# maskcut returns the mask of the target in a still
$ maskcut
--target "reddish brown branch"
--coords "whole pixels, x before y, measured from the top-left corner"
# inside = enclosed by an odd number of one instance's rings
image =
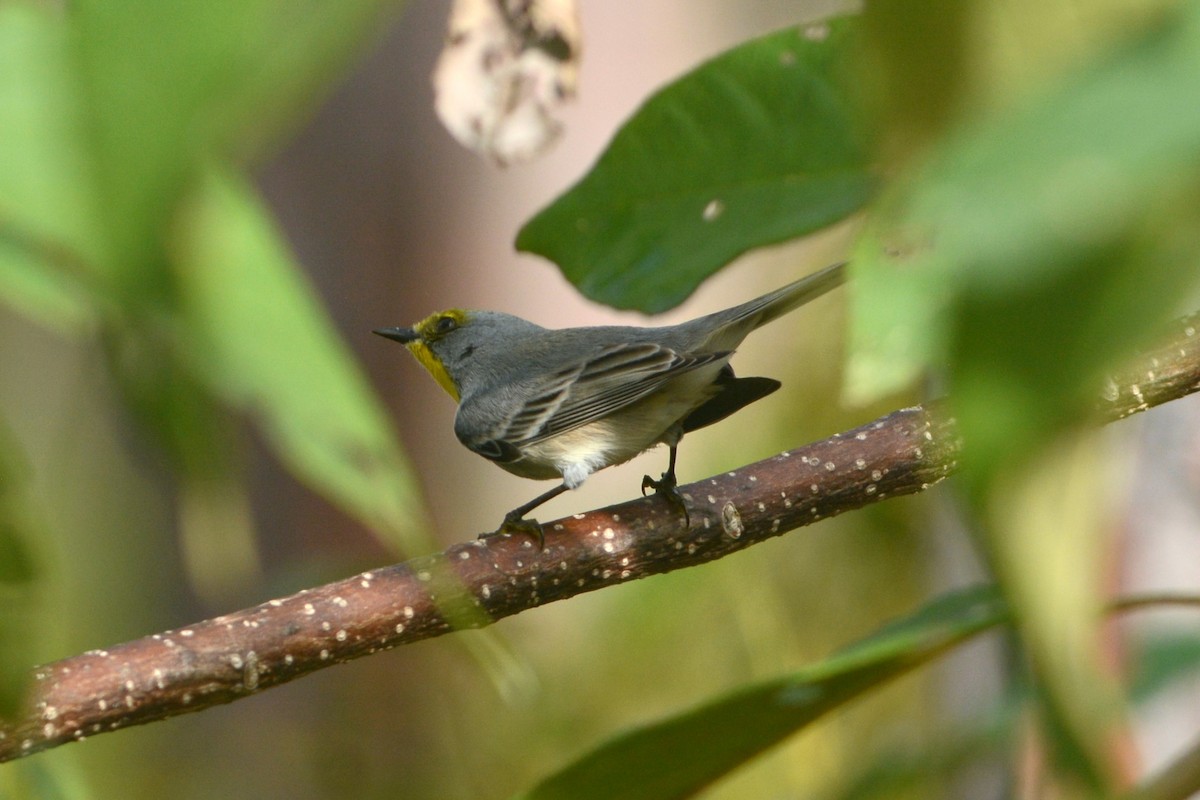
[[[444,552],[377,570],[183,628],[55,662],[38,669],[28,715],[0,729],[0,760],[12,759],[87,736],[226,703],[335,663],[467,627],[484,625],[526,609],[615,584],[710,561],[784,532],[894,496],[919,492],[954,472],[959,447],[952,420],[919,407],[895,412],[859,428],[681,488],[690,509],[691,525],[658,498],[641,499],[547,524],[545,549],[539,552],[527,537],[504,537],[455,545]],[[1200,388],[1200,314],[1183,321],[1169,341],[1110,382],[1102,403],[1104,416],[1114,420]]]

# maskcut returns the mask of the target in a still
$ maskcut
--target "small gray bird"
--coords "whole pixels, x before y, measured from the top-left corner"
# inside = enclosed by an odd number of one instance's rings
[[[502,312],[453,309],[431,315],[414,326],[377,329],[374,333],[404,344],[458,404],[454,432],[463,445],[515,475],[538,480],[561,479],[561,484],[508,513],[496,533],[526,532],[542,542],[541,526],[525,514],[567,490],[579,487],[595,471],[627,461],[646,450],[664,442],[670,449],[668,468],[658,481],[644,475],[641,490],[652,488],[688,516],[675,477],[677,447],[684,434],[716,422],[781,387],[779,381],[761,377],[737,378],[728,362],[737,347],[750,332],[835,288],[845,280],[845,264],[836,264],[749,302],[675,325],[660,327],[606,326],[551,330]]]

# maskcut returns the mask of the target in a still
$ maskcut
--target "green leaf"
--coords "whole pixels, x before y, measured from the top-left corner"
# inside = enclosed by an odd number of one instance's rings
[[[223,107],[218,110],[225,133],[222,137],[239,156],[257,157],[298,126],[332,89],[336,80],[353,67],[367,46],[386,31],[389,18],[398,14],[406,4],[403,0],[306,0],[302,3],[270,4],[272,15],[263,19],[253,38],[259,42],[255,52],[255,62],[243,81],[230,87],[223,97]]]
[[[790,676],[751,686],[697,709],[620,736],[553,775],[521,797],[530,800],[585,800],[618,797],[628,800],[688,797],[773,745],[831,711],[887,681],[921,665],[969,637],[1006,620],[1006,613],[993,588],[982,587],[944,596],[829,659]]]
[[[1200,4],[1189,2],[1120,49],[1079,70],[1053,90],[1027,100],[1002,116],[961,125],[916,173],[899,182],[882,204],[882,214],[857,254],[849,393],[860,401],[893,391],[929,364],[956,358],[962,371],[985,382],[1007,375],[1013,403],[1039,405],[1045,397],[1071,406],[1035,421],[1042,430],[1076,414],[1082,385],[1174,312],[1174,302],[1196,276],[1197,185],[1200,180],[1200,104],[1194,103],[1194,88],[1200,80]],[[1015,438],[1010,419],[993,405],[988,428],[975,433],[1006,448]]]
[[[976,516],[989,561],[1020,624],[1016,630],[1033,672],[1035,694],[1059,777],[1101,795],[1115,784],[1108,745],[1121,713],[1119,692],[1098,662],[1102,566],[1111,548],[1111,503],[1122,480],[1110,470],[1122,463],[1099,442],[1080,436],[1103,385],[1101,377],[1165,324],[1200,273],[1200,109],[1194,90],[1200,83],[1200,2],[1188,0],[1102,57],[1078,67],[1056,86],[1012,104],[1006,113],[964,125],[939,146],[926,163],[879,203],[881,214],[858,259],[853,376],[858,397],[896,388],[885,382],[903,374],[901,345],[913,346],[905,365],[944,362],[949,369],[949,397],[965,444],[961,481]],[[862,365],[866,364],[891,363],[882,375]]]
[[[298,475],[408,552],[419,548],[426,518],[414,479],[385,414],[250,187],[234,174],[212,169],[185,204],[179,223],[175,262],[183,312],[180,346],[187,360],[215,394],[255,417],[282,460]]]
[[[993,470],[986,495],[974,498],[989,563],[1017,620],[1015,629],[1032,673],[1034,694],[1056,767],[1092,794],[1107,795],[1113,779],[1109,745],[1119,726],[1120,691],[1103,663],[1104,629],[1099,625],[1104,607],[1104,570],[1114,549],[1112,519],[1122,512],[1117,488],[1126,482],[1112,480],[1118,459],[1101,431],[1088,431],[1076,436],[1062,435],[1047,443],[1039,458],[1025,460],[1019,467]]]
[[[925,0],[919,4],[904,0],[876,0],[864,5],[862,24],[865,38],[857,59],[863,66],[858,75],[869,103],[884,124],[880,151],[891,163],[929,144],[953,120],[983,74],[991,74],[979,68],[985,43],[975,38],[984,18],[997,12],[988,4],[964,3],[959,0]],[[1037,19],[1042,20],[1047,15],[1038,8]]]
[[[104,190],[105,226],[113,245],[109,268],[116,285],[135,299],[157,301],[171,290],[161,267],[167,222],[206,158],[232,151],[255,152],[286,128],[344,66],[378,21],[382,10],[395,7],[385,0],[307,0],[283,5],[272,0],[213,0],[201,3],[161,3],[154,0],[81,0],[70,5],[79,74],[85,85],[97,175]]]
[[[704,279],[746,250],[798,237],[829,225],[860,209],[870,198],[875,181],[869,170],[867,136],[846,88],[845,59],[856,37],[855,19],[842,19],[808,29],[792,28],[746,43],[707,63],[655,94],[620,130],[595,166],[580,182],[526,224],[517,237],[516,248],[546,256],[587,296],[616,307],[658,312],[680,303]]]
[[[69,331],[97,318],[104,325],[111,363],[130,405],[160,435],[192,479],[211,479],[216,466],[229,464],[228,424],[212,399],[216,394],[258,414],[287,465],[384,532],[413,531],[422,515],[393,436],[364,382],[287,258],[218,276],[229,287],[251,286],[278,300],[282,336],[302,332],[270,360],[242,352],[258,338],[250,320],[223,316],[224,297],[203,296],[203,326],[192,316],[178,328],[180,314],[197,314],[196,272],[170,270],[172,256],[191,257],[201,246],[170,253],[171,228],[191,187],[197,183],[215,152],[255,155],[307,111],[398,4],[390,0],[304,0],[284,6],[270,0],[229,0],[169,6],[146,0],[81,0],[56,13],[33,3],[0,4],[0,181],[0,291],[12,305]],[[196,329],[210,333],[220,327],[243,336],[242,347],[205,353]],[[238,243],[207,242],[209,252]],[[194,360],[191,369],[180,365],[180,352]],[[313,409],[327,396],[331,404],[323,413]],[[254,225],[270,229],[257,208]],[[200,363],[207,386],[195,384]],[[312,346],[303,357],[290,346]],[[291,369],[292,383],[282,380],[283,369]]]
[[[267,0],[227,1],[171,6],[140,0],[80,1],[65,15],[33,2],[0,4],[0,147],[0,300],[64,331],[76,330],[103,308],[100,296],[121,288],[138,300],[163,300],[169,290],[161,253],[166,224],[199,162],[215,149],[255,155],[297,121],[350,63],[364,41],[378,33],[382,18],[399,8],[394,0],[303,0],[285,7]]]
[[[0,136],[0,300],[38,320],[65,329],[80,325],[88,315],[87,297],[80,284],[86,282],[86,261],[95,259],[101,246],[92,206],[93,185],[89,180],[85,142],[76,107],[77,97],[69,63],[66,32],[61,20],[45,7],[16,3],[0,4]]]

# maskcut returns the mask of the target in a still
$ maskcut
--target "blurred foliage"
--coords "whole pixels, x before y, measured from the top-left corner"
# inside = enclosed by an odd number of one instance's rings
[[[947,594],[899,627],[885,627],[839,655],[797,671],[816,645],[791,642],[787,628],[848,640],[836,604],[898,608],[917,547],[859,566],[874,585],[850,584],[831,564],[789,564],[782,548],[607,593],[618,614],[599,623],[598,599],[577,598],[551,641],[528,632],[532,665],[510,666],[505,700],[472,691],[479,678],[430,648],[407,657],[440,679],[399,723],[388,710],[347,721],[345,708],[393,708],[380,697],[401,690],[393,654],[306,679],[334,727],[310,730],[312,708],[294,709],[270,747],[295,770],[275,784],[258,774],[245,790],[294,796],[497,796],[552,773],[530,796],[606,796],[617,776],[646,797],[685,797],[723,775],[714,796],[756,795],[762,752],[832,709],[870,721],[871,741],[793,761],[821,796],[951,796],[974,766],[1014,762],[1014,750],[1042,746],[1050,756],[1043,781],[1067,796],[1111,795],[1122,782],[1110,750],[1129,708],[1103,658],[1099,622],[1123,484],[1113,443],[1088,426],[1099,378],[1175,314],[1200,274],[1200,0],[880,2],[860,15],[781,31],[737,46],[659,91],[618,132],[591,172],[521,229],[517,246],[552,258],[586,295],[621,307],[664,310],[735,256],[851,219],[856,229],[847,397],[874,402],[933,373],[944,381],[966,441],[961,510],[1013,622],[1004,673],[1017,673],[1037,729],[984,714],[922,738],[912,704],[879,705],[880,687],[998,618],[995,597]],[[160,4],[142,0],[84,0],[66,5],[0,0],[0,303],[64,338],[84,343],[87,362],[167,455],[157,478],[171,484],[192,579],[218,593],[237,562],[254,571],[250,496],[243,471],[244,418],[293,474],[397,547],[419,547],[425,513],[390,424],[244,171],[297,127],[369,40],[393,3],[380,0]],[[45,594],[72,569],[43,556],[40,516],[84,524],[89,490],[151,525],[141,489],[118,486],[132,459],[93,455],[91,446],[121,426],[91,432],[89,417],[78,423],[50,500],[25,489],[23,438],[0,435],[0,714],[16,708],[27,661],[44,657]],[[0,771],[0,797],[89,796],[67,760]],[[215,752],[241,753],[262,739],[251,700],[195,723]],[[1194,647],[1149,649],[1136,686],[1153,687],[1195,665]],[[104,538],[90,554],[94,582],[125,540]],[[803,581],[823,605],[801,616],[789,591]],[[108,602],[119,613],[150,597],[120,584]],[[666,719],[619,737],[630,707]],[[180,789],[167,769],[139,790],[155,797]],[[896,755],[883,745],[888,734],[920,739],[925,748]],[[169,581],[170,570],[138,541],[151,580]],[[562,748],[610,739],[565,768]],[[436,776],[426,756],[434,739],[452,756]],[[201,771],[181,747],[162,761]],[[543,693],[570,700],[539,705],[534,675],[545,675]],[[368,750],[359,742],[390,735],[399,743]],[[142,730],[120,740],[150,745],[158,734]],[[776,660],[756,659],[761,638],[770,639]]]
[[[305,3],[303,11],[269,2],[185,4],[176,8],[149,2],[78,2],[63,10],[46,3],[8,2],[0,5],[0,275],[0,301],[69,337],[99,337],[111,372],[129,407],[170,454],[182,495],[180,521],[186,539],[208,549],[209,570],[192,573],[199,587],[224,579],[223,553],[253,550],[229,533],[249,530],[248,507],[239,485],[237,415],[255,420],[283,463],[398,548],[420,546],[425,513],[386,416],[269,219],[234,166],[295,125],[361,48],[394,2]],[[208,532],[218,519],[231,551]]]
[[[958,643],[1003,621],[1006,610],[990,586],[944,595],[908,617],[886,625],[875,634],[827,660],[808,666],[800,673],[743,688],[704,707],[620,736],[544,781],[525,796],[534,800],[584,800],[617,796],[631,800],[690,796],[747,760],[870,689],[919,666]]]
[[[179,354],[194,375],[232,407],[246,409],[256,417],[267,440],[294,472],[380,532],[411,537],[402,543],[410,550],[424,544],[413,524],[421,520],[420,502],[385,415],[353,359],[297,271],[272,224],[250,187],[231,172],[211,169],[201,175],[192,193],[182,202],[177,223],[179,315],[181,327]]]
[[[167,452],[178,494],[178,520],[197,592],[219,594],[255,560],[238,417],[254,420],[277,455],[298,477],[364,522],[392,548],[426,549],[423,506],[389,420],[240,170],[274,140],[295,128],[397,6],[390,1],[308,2],[285,8],[274,2],[160,3],[85,1],[62,6],[38,2],[0,2],[0,303],[67,338],[98,343],[110,380],[120,389],[127,408]],[[40,508],[17,473],[21,437],[2,437],[0,448],[0,715],[13,713],[30,666],[55,653],[51,607],[43,601],[64,573],[38,568]],[[91,484],[56,484],[77,496],[54,498],[59,510],[89,505]],[[105,494],[120,497],[116,473]]]
[[[1022,646],[1029,653],[1053,751],[1086,792],[1107,792],[1119,781],[1109,749],[1119,717],[1116,687],[1097,659],[1101,643],[1097,625],[1104,563],[1110,556],[1118,477],[1109,467],[1113,450],[1094,434],[1079,432],[1091,416],[1102,377],[1182,310],[1179,299],[1195,288],[1200,252],[1200,116],[1189,98],[1200,77],[1200,4],[1191,2],[1166,11],[1118,43],[997,113],[979,114],[953,126],[887,190],[856,255],[859,272],[851,393],[862,397],[887,389],[933,364],[944,365],[951,401],[968,448],[962,477],[990,562],[1019,613]]]

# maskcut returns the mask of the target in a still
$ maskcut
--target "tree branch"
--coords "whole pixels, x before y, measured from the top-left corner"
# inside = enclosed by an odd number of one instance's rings
[[[917,407],[896,411],[862,427],[681,488],[690,512],[691,527],[665,502],[653,496],[547,523],[545,549],[539,552],[528,537],[499,537],[454,545],[441,553],[382,568],[248,609],[101,650],[95,650],[38,668],[25,717],[0,726],[0,762],[89,736],[227,703],[324,667],[466,627],[479,627],[530,608],[627,581],[707,562],[802,526],[895,496],[920,492],[954,472],[960,448],[953,421],[931,409]],[[1108,381],[1098,408],[1105,420],[1118,419],[1200,389],[1200,316],[1183,319],[1163,344]]]

